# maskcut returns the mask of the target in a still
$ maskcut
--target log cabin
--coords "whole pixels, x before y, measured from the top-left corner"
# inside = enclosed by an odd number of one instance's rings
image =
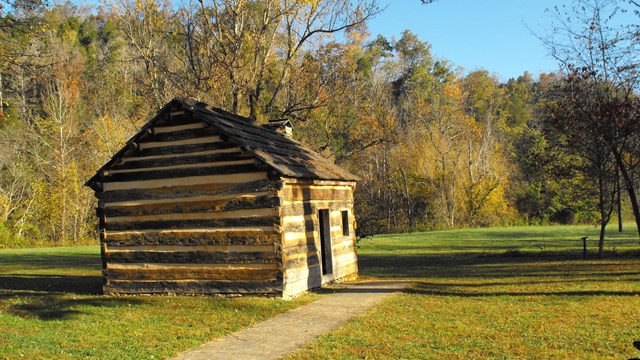
[[[167,104],[103,166],[85,184],[95,191],[102,261],[103,289],[105,294],[212,294],[229,296],[254,295],[289,298],[331,282],[349,280],[357,276],[353,198],[357,177],[290,138],[290,122],[283,120],[261,125],[249,119],[199,102],[176,98]]]

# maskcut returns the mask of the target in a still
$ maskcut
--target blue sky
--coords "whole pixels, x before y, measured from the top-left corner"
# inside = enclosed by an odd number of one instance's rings
[[[548,56],[548,52],[534,34],[542,34],[549,30],[550,19],[544,10],[555,5],[570,4],[570,0],[443,0],[427,5],[422,5],[419,0],[380,0],[380,4],[388,8],[369,23],[369,28],[373,39],[379,34],[399,38],[403,30],[408,29],[418,35],[421,40],[429,42],[432,46],[433,57],[447,59],[457,66],[463,67],[466,72],[483,69],[496,74],[503,80],[517,77],[528,71],[536,77],[540,72],[550,72],[556,70],[558,66],[555,60]]]

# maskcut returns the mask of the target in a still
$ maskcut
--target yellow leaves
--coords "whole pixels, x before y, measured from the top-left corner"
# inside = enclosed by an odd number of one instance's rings
[[[453,82],[455,83],[448,83],[443,85],[443,87],[442,92],[445,98],[455,101],[460,101],[462,98],[462,91],[460,87],[458,82]]]
[[[318,5],[321,0],[296,0],[295,2],[298,4],[302,6],[310,6],[313,12],[314,11],[317,9]]]
[[[412,172],[428,192],[432,192],[434,206],[439,209],[440,221],[452,226],[456,221],[464,221],[470,225],[488,224],[508,221],[514,214],[505,194],[508,171],[503,151],[496,138],[499,131],[494,123],[479,121],[467,112],[466,102],[468,94],[461,80],[435,85],[432,93],[420,94],[412,99],[411,114],[414,118],[408,138],[399,146],[409,150],[396,152],[396,161],[402,161],[402,168]]]
[[[134,5],[135,8],[135,12],[140,13],[153,13],[158,12],[160,7],[158,3],[154,0],[135,0]]]
[[[33,30],[35,34],[45,34],[49,29],[49,28],[48,24],[43,24],[42,26],[38,27]]]
[[[477,215],[477,222],[482,225],[497,224],[504,225],[508,225],[510,221],[517,217],[517,213],[515,209],[510,206],[505,192],[506,187],[506,183],[502,183],[491,191],[485,200]]]
[[[0,220],[2,219],[6,219],[8,216],[8,210],[12,204],[11,200],[4,192],[0,192]]]

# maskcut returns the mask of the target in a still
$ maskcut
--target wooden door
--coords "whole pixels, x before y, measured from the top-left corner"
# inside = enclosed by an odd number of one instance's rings
[[[320,239],[321,255],[322,273],[323,275],[332,274],[333,270],[332,259],[332,248],[331,239],[330,224],[329,209],[318,210]]]

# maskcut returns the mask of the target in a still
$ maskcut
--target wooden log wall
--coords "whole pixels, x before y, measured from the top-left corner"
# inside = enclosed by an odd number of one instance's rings
[[[268,179],[267,171],[251,154],[247,154],[212,128],[193,118],[187,110],[173,110],[153,125],[123,158],[102,174],[102,192],[98,192],[101,242],[103,258],[104,293],[255,294],[278,296],[282,294],[282,260],[275,252],[281,241],[281,236],[273,226],[279,225],[277,183]]]
[[[293,180],[285,180],[282,189],[278,192],[282,202],[279,211],[281,218],[282,246],[282,261],[284,269],[284,283],[283,296],[290,297],[330,281],[338,281],[357,277],[357,259],[355,249],[355,220],[353,214],[353,200],[354,182],[320,181],[309,182]],[[332,244],[333,274],[322,276],[318,211],[322,209],[329,209],[330,219],[330,232]],[[343,235],[342,222],[342,211],[348,211],[349,221],[349,235]]]

